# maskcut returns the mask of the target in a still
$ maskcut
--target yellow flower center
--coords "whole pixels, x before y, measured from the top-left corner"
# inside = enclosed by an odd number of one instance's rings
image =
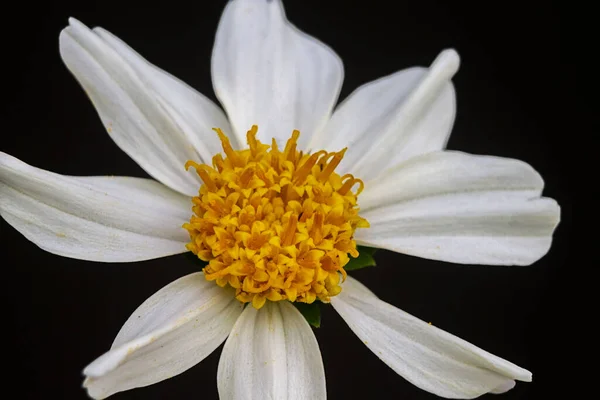
[[[258,128],[255,124],[247,134],[248,149],[235,151],[227,137],[220,129],[215,129],[221,141],[225,156],[218,154],[214,156],[212,166],[188,161],[184,168],[194,167],[204,184],[200,187],[198,196],[192,199],[194,216],[182,226],[189,231],[191,241],[186,247],[208,264],[203,270],[207,279],[223,287],[229,285],[236,289],[236,298],[244,303],[251,302],[255,308],[261,308],[267,300],[274,301],[285,300],[311,303],[318,299],[325,302],[341,292],[340,273],[345,280],[346,274],[344,268],[350,256],[357,257],[358,253],[353,236],[355,229],[369,226],[368,222],[358,215],[357,197],[364,187],[363,182],[349,174],[341,176],[334,172],[344,155],[346,148],[339,152],[318,151],[312,154],[304,154],[296,148],[300,132],[295,129],[282,152],[273,138],[271,147],[255,139]]]

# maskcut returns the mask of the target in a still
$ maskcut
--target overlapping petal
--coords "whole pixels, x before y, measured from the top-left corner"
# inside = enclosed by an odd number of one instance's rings
[[[189,219],[190,199],[152,180],[139,178],[115,177],[82,177],[64,176],[36,168],[4,153],[0,153],[0,213],[4,219],[27,238],[46,251],[68,257],[87,260],[109,262],[125,262],[146,260],[186,252],[185,243],[189,241],[188,233],[180,226]]]
[[[344,283],[342,292],[331,300],[332,305],[353,331],[370,350],[397,373],[418,387],[443,397],[470,399],[486,393],[501,393],[513,387],[515,380],[531,381],[532,377],[530,372],[485,351],[459,338],[414,317],[391,305],[380,300],[361,283],[350,277]]]
[[[446,145],[453,125],[456,109],[454,88],[450,80],[459,68],[459,55],[453,50],[444,50],[429,68],[410,68],[366,84],[360,87],[345,100],[335,111],[324,132],[313,138],[310,148],[316,149],[325,148],[333,152],[348,146],[346,154],[339,168],[343,171],[353,173],[367,183],[375,179],[387,169],[412,157],[434,151],[442,150]]]
[[[175,190],[191,196],[197,193],[200,182],[196,174],[185,172],[184,165],[187,160],[210,162],[211,158],[219,149],[219,141],[211,128],[218,127],[228,131],[229,125],[223,113],[216,105],[182,82],[149,63],[120,40],[103,29],[91,30],[75,19],[70,19],[70,25],[60,33],[60,51],[64,62],[82,86],[93,103],[109,134],[116,144],[153,177]]]
[[[544,181],[532,167],[522,161],[490,156],[476,156],[458,152],[436,152],[417,157],[403,163],[366,187],[360,198],[361,215],[371,223],[370,229],[356,230],[356,240],[363,244],[426,258],[466,264],[480,264],[529,265],[545,255],[551,245],[553,232],[559,222],[560,210],[555,200],[540,197]]]
[[[280,0],[233,0],[228,3],[223,13],[216,36],[212,60],[213,85],[217,96],[225,108],[240,143],[246,143],[246,131],[254,124],[259,125],[259,139],[269,144],[272,138],[277,139],[280,145],[288,139],[295,128],[301,131],[298,147],[305,149],[310,137],[321,130],[327,121],[336,102],[343,79],[343,67],[341,59],[328,47],[314,38],[298,30],[287,20]]]
[[[320,351],[315,337],[309,325],[297,309],[287,301],[274,302],[269,301],[259,310],[248,305],[234,327],[224,347],[219,364],[217,380],[220,399],[253,400],[271,399],[284,400],[303,400],[307,399],[322,400],[326,399],[325,377]]]
[[[215,350],[225,339],[242,311],[242,304],[236,300],[232,293],[206,280],[202,271],[183,277],[166,286],[150,297],[134,312],[121,329],[110,350],[86,367],[84,371],[86,378],[84,384],[90,396],[96,399],[101,399],[121,391],[153,384],[181,373],[195,365]]]

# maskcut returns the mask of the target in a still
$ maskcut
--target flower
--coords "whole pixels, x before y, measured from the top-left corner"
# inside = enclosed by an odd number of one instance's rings
[[[443,151],[454,119],[454,89],[450,81],[460,62],[454,50],[444,50],[429,68],[410,68],[359,88],[332,113],[343,77],[342,61],[327,47],[288,24],[279,1],[235,0],[227,5],[218,30],[212,63],[215,92],[227,112],[228,119],[217,106],[175,78],[152,66],[113,35],[99,28],[92,31],[74,19],[60,35],[60,49],[64,61],[87,92],[113,140],[156,180],[119,177],[68,177],[37,169],[6,154],[0,154],[0,213],[7,222],[43,249],[63,256],[105,262],[140,261],[190,251],[210,262],[206,270],[180,278],[153,295],[130,316],[108,352],[85,368],[87,392],[95,399],[167,379],[197,364],[226,340],[219,364],[218,385],[221,398],[321,399],[326,397],[324,371],[317,342],[306,320],[288,300],[329,301],[363,342],[392,369],[418,387],[444,397],[467,398],[510,390],[517,380],[531,381],[531,373],[415,318],[382,301],[350,276],[344,280],[344,257],[355,256],[356,243],[438,260],[472,264],[531,264],[547,253],[560,213],[555,201],[540,197],[544,181],[529,165],[515,160]],[[311,187],[326,193],[322,208],[310,206]],[[270,172],[254,166],[272,163],[276,147],[286,155]],[[293,201],[277,203],[276,186],[290,188]],[[269,187],[268,204],[252,204],[251,195]],[[250,230],[227,228],[245,218],[253,218]],[[214,236],[203,231],[203,221],[212,221]],[[185,173],[185,163],[197,171]],[[262,287],[265,278],[275,283]],[[220,127],[221,136],[210,131]]]

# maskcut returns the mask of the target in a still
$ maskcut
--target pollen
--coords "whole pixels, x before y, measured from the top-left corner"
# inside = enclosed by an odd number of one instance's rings
[[[206,279],[223,287],[228,286],[235,288],[236,298],[243,303],[251,303],[256,308],[261,308],[267,300],[312,303],[316,300],[327,302],[342,291],[340,284],[347,277],[344,268],[351,258],[359,256],[353,235],[356,229],[369,227],[369,223],[358,215],[357,197],[364,188],[363,182],[349,174],[341,176],[335,172],[347,149],[336,152],[319,151],[305,154],[296,148],[300,132],[295,130],[283,149],[279,149],[274,138],[269,146],[256,139],[258,128],[255,124],[247,133],[248,149],[234,150],[227,136],[219,129],[215,128],[223,147],[224,156],[218,154],[213,157],[211,166],[190,161],[185,164],[186,170],[193,167],[202,181],[198,196],[193,197],[192,217],[182,226],[189,232],[190,240],[186,247],[200,259],[208,263],[203,269]]]

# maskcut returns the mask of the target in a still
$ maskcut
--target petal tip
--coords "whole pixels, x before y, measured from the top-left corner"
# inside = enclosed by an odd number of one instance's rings
[[[76,27],[74,28],[82,27],[87,28],[82,22],[77,19],[73,17],[69,17],[68,20],[69,26]]]
[[[115,369],[118,365],[122,363],[130,351],[126,351],[122,348],[109,351],[98,358],[84,368],[83,373],[90,382],[94,380],[94,378],[99,378],[105,375],[109,372]]]
[[[432,69],[437,68],[446,72],[446,74],[450,77],[455,74],[458,70],[460,65],[460,57],[457,51],[452,48],[444,49],[436,58],[432,65]]]
[[[104,399],[110,395],[110,394],[105,392],[101,389],[92,385],[95,383],[94,379],[90,378],[85,378],[82,385],[82,388],[86,390],[89,397],[95,400],[100,400]]]
[[[88,27],[74,17],[68,17],[68,25],[62,29],[59,35],[59,41],[62,45],[66,35],[72,36],[74,34],[78,31],[83,30],[88,30]]]

